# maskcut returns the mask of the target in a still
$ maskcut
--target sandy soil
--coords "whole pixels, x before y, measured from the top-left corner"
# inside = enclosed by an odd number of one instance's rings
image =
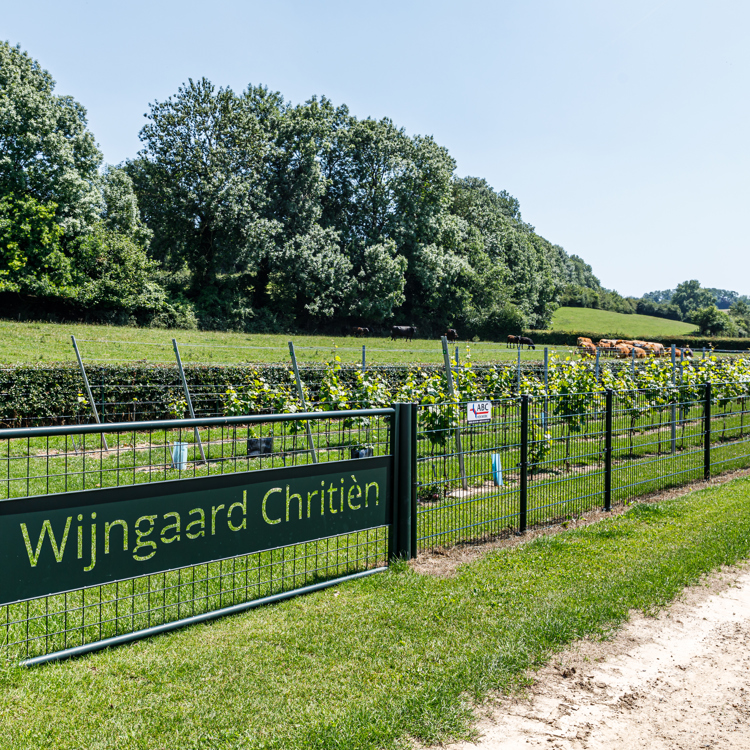
[[[448,746],[453,750],[483,750],[543,748],[558,750],[647,748],[651,750],[750,749],[750,564],[714,575],[699,586],[687,589],[680,599],[654,619],[635,614],[615,638],[604,643],[583,641],[553,659],[552,663],[536,674],[532,687],[523,696],[501,697],[480,709],[477,743],[465,742]]]

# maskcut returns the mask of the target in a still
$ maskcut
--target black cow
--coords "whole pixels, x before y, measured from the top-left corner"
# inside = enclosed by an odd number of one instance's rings
[[[416,327],[412,326],[392,326],[391,331],[391,341],[402,337],[408,341],[411,341],[416,333]]]
[[[531,338],[523,336],[518,337],[519,346],[522,348],[524,344],[528,346],[526,348],[535,349],[534,341]]]
[[[520,345],[519,344],[519,337],[515,335],[508,335],[507,338],[507,347]]]
[[[365,327],[354,327],[352,330],[352,334],[357,337],[367,336],[370,332],[369,328]]]
[[[459,335],[455,329],[448,329],[444,335],[447,340],[451,342],[455,342],[459,339]]]

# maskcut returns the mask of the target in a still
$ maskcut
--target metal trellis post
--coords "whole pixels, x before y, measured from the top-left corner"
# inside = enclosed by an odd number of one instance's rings
[[[186,378],[181,360],[178,345],[173,337],[172,341],[178,367],[190,415],[192,419],[196,418]],[[206,458],[199,432],[197,427],[194,427],[194,436],[199,448],[202,461],[206,464]]]
[[[77,359],[79,367],[84,383],[93,415],[97,424],[101,423],[85,369],[80,355],[75,336],[71,335],[72,342]],[[106,438],[103,433],[101,437],[106,451],[109,450]]]
[[[289,340],[289,348],[299,397],[303,411],[307,411],[307,407],[305,399],[298,367],[293,342]],[[315,448],[311,429],[309,421],[306,421],[305,427],[308,440],[308,444],[313,463],[318,463],[317,454]]]
[[[464,457],[461,444],[460,421],[460,410],[459,410],[455,434],[457,454],[458,454],[459,466],[462,487],[464,491],[468,490],[468,485],[465,468]],[[455,401],[456,398],[447,340],[444,335],[441,340],[443,351],[446,374],[450,396]]]

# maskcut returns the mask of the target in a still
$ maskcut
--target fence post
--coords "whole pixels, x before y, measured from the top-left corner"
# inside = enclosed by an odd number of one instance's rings
[[[464,457],[461,444],[460,423],[460,410],[457,406],[458,412],[458,418],[455,432],[456,446],[459,463],[459,468],[462,486],[463,491],[468,490],[464,461]],[[444,335],[441,339],[449,391],[451,398],[455,401],[455,392],[449,352],[448,349],[447,339]]]
[[[546,432],[547,428],[548,400],[548,349],[546,346],[544,349],[544,395],[543,422],[543,431]]]
[[[671,410],[672,423],[671,427],[672,449],[672,456],[677,452],[677,407],[673,400]],[[675,385],[675,359],[676,355],[675,350],[675,345],[672,343],[672,385]],[[674,388],[673,390],[672,397],[674,397]]]
[[[97,424],[101,423],[85,369],[78,349],[76,340],[74,335],[71,335],[71,339],[78,362],[80,371],[82,376],[89,401],[95,420]],[[109,451],[105,435],[102,432],[101,437],[105,450]]]
[[[525,533],[527,529],[528,501],[528,489],[527,484],[528,474],[528,442],[529,410],[529,394],[524,394],[521,398],[521,448],[520,465],[520,508],[519,529],[520,533]]]
[[[417,408],[415,404],[399,403],[394,405],[396,411],[392,436],[392,453],[394,460],[394,511],[392,529],[389,538],[389,560],[416,558],[416,428]]]
[[[366,345],[362,345],[362,373],[364,374],[366,370]]]
[[[607,389],[606,394],[605,433],[605,468],[604,505],[605,511],[611,511],[612,485],[612,443],[613,421],[613,389]]]
[[[298,393],[303,411],[307,411],[307,407],[298,368],[293,342],[289,340],[289,347]],[[306,430],[309,450],[314,464],[319,462],[315,449],[313,438],[309,421],[306,420]]]
[[[706,385],[704,412],[704,478],[707,482],[711,477],[711,409],[712,389],[711,384],[709,381]]]
[[[174,337],[172,342],[183,387],[189,411],[192,419],[195,419],[195,414],[189,390],[180,355],[178,345]],[[197,427],[194,427],[194,435],[200,450],[202,461],[206,464],[206,458],[199,432]],[[210,434],[209,436],[209,445],[210,443]],[[234,451],[236,454],[236,445]]]
[[[635,346],[633,346],[631,350],[631,376],[635,382]]]

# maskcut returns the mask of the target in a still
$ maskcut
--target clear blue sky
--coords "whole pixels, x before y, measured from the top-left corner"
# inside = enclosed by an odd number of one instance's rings
[[[296,104],[317,93],[346,104],[357,117],[388,117],[411,134],[430,134],[457,159],[457,174],[481,176],[520,199],[522,214],[545,237],[588,261],[605,286],[636,295],[696,277],[705,285],[750,293],[750,243],[747,225],[750,185],[749,135],[750,5],[746,0],[568,0],[469,1],[407,0],[358,3],[351,0],[196,1],[103,3],[74,0],[47,2],[2,0],[0,37],[29,51],[58,81],[57,92],[72,95],[88,109],[90,126],[109,164],[134,156],[149,102],[168,98],[186,79],[202,77],[240,91],[249,83],[268,85]]]

